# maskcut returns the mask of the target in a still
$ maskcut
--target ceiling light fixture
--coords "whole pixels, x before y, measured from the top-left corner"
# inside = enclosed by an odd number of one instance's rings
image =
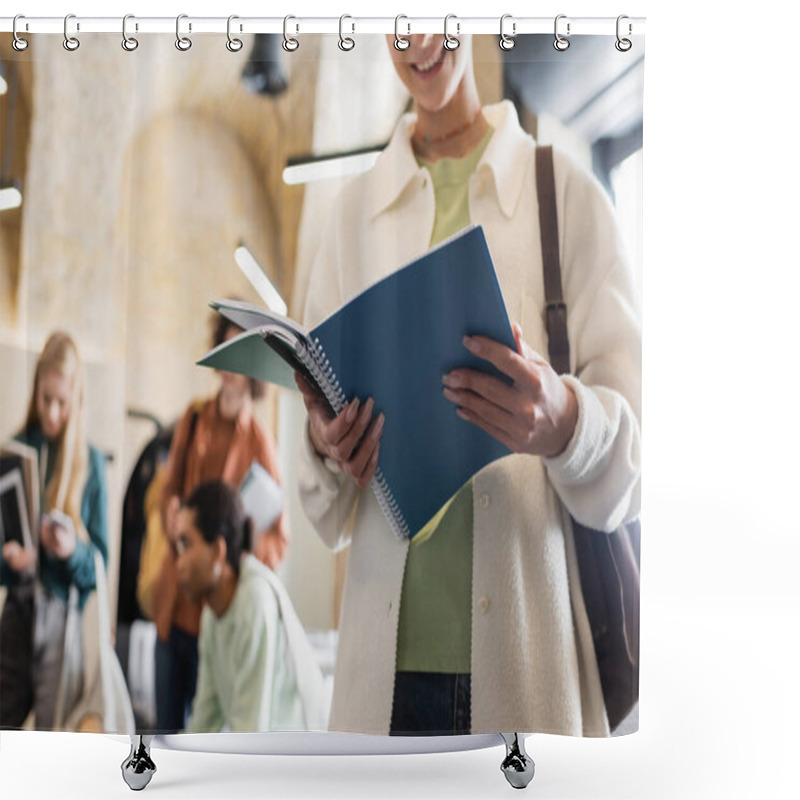
[[[11,177],[11,164],[13,152],[14,124],[18,77],[16,65],[13,61],[9,71],[7,87],[8,91],[8,96],[5,100],[7,110],[6,117],[5,142],[0,165],[0,212],[20,207],[22,203],[22,195],[20,183]]]
[[[367,171],[372,168],[385,145],[376,147],[366,148],[329,155],[288,159],[282,174],[284,183],[288,185],[296,185],[331,178],[353,176]]]
[[[6,182],[4,179],[0,184],[0,211],[10,210],[21,207],[22,202],[22,194],[19,185],[15,182]]]
[[[281,44],[283,37],[277,34],[255,34],[253,46],[247,63],[242,73],[242,79],[246,88],[252,93],[274,96],[279,95],[288,88],[288,77],[284,67]]]
[[[234,253],[235,261],[260,297],[271,311],[286,315],[288,309],[284,300],[268,278],[264,271],[246,246],[240,242]]]

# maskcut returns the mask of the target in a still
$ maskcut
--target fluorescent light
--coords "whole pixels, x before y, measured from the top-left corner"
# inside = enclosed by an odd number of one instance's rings
[[[352,176],[368,171],[374,164],[381,150],[371,150],[371,151],[331,158],[318,159],[304,163],[291,164],[284,169],[283,174],[284,183],[291,185],[307,183],[313,181],[336,177]]]
[[[0,72],[0,95],[6,94],[8,90],[8,85],[2,72]]]
[[[255,290],[270,310],[285,315],[288,309],[285,302],[268,278],[254,257],[243,244],[236,248],[234,255],[236,262]]]
[[[13,185],[0,188],[0,211],[14,209],[20,207],[22,203],[22,195],[20,189]]]

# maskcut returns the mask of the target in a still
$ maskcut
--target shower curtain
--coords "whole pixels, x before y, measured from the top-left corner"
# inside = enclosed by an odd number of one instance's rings
[[[641,468],[641,211],[643,43],[605,36],[519,35],[498,47],[498,35],[402,35],[356,34],[344,21],[341,35],[299,33],[215,36],[189,34],[80,34],[71,48],[60,36],[34,35],[23,52],[0,38],[2,136],[0,436],[4,444],[0,727],[41,728],[45,664],[60,685],[52,728],[111,732],[317,730],[388,735],[448,735],[520,731],[596,737],[633,732],[638,727],[638,571]],[[298,326],[313,332],[363,297],[359,337],[381,345],[374,374],[360,375],[338,407],[308,375],[296,383]],[[202,538],[203,490],[217,481],[230,488],[243,515],[259,521],[239,555],[221,527]],[[429,481],[446,485],[420,522],[398,530],[388,503],[427,463],[446,464]],[[45,377],[54,375],[69,396],[61,427],[48,431]],[[74,344],[78,367],[47,361],[52,333],[65,332]],[[65,471],[83,488],[72,511],[47,489]],[[353,348],[340,330],[330,339],[329,370],[344,369]],[[197,364],[214,346],[235,355],[214,370]],[[489,321],[485,327],[451,301],[466,297]],[[416,376],[424,361],[436,375],[432,389]],[[289,317],[275,343],[264,327]],[[368,290],[382,287],[386,304],[374,307]],[[491,290],[476,290],[471,277],[474,266]],[[400,510],[406,520],[419,495],[415,489]],[[87,456],[68,459],[74,440]]]

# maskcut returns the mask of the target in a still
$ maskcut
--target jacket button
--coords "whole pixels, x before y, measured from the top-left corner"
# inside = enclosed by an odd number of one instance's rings
[[[488,612],[490,605],[490,600],[488,596],[482,596],[478,602],[478,606],[481,613],[485,614]]]
[[[489,493],[483,493],[479,498],[479,504],[482,509],[488,509],[491,503],[491,499]]]

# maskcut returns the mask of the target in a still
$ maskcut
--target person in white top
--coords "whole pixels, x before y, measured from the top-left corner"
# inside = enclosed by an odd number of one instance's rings
[[[597,182],[556,150],[554,160],[563,288],[571,347],[571,376],[558,376],[548,363],[540,237],[534,161],[535,141],[521,129],[511,103],[482,107],[476,88],[468,36],[454,52],[443,48],[441,37],[417,34],[403,53],[389,47],[398,74],[415,100],[415,113],[404,115],[373,169],[349,183],[333,209],[310,278],[303,321],[312,326],[368,286],[426,251],[440,208],[426,163],[466,158],[492,133],[466,187],[469,219],[484,228],[516,339],[515,351],[480,337],[463,342],[467,350],[495,365],[512,380],[510,385],[477,372],[458,369],[443,377],[443,390],[458,414],[507,445],[513,454],[486,467],[472,479],[471,642],[469,732],[521,731],[607,737],[609,731],[591,635],[580,586],[570,517],[606,533],[639,515],[640,507],[640,421],[641,339],[630,274],[609,201]],[[333,419],[309,386],[298,380],[309,415],[301,461],[300,488],[304,508],[324,541],[335,550],[350,546],[341,620],[330,729],[387,735],[392,729],[400,609],[409,545],[394,538],[368,485],[379,459],[382,421],[369,398],[355,398]]]

